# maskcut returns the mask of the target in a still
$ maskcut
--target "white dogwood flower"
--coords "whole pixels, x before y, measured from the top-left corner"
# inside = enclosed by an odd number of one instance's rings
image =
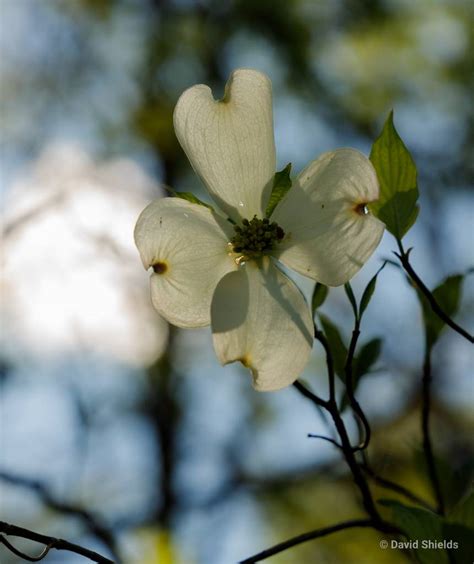
[[[328,153],[313,161],[301,172],[270,218],[265,217],[275,174],[275,151],[273,129],[271,83],[267,76],[254,70],[241,69],[234,72],[226,86],[224,98],[216,102],[209,87],[199,84],[183,92],[174,111],[175,132],[195,171],[199,175],[219,209],[215,211],[179,198],[165,198],[154,201],[142,212],[135,229],[135,238],[145,269],[152,267],[151,292],[154,306],[169,322],[182,327],[212,326],[214,347],[221,364],[239,361],[251,370],[254,388],[261,391],[277,390],[293,383],[307,364],[313,343],[313,324],[310,309],[299,289],[280,269],[278,261],[302,274],[327,285],[336,286],[347,282],[369,258],[381,239],[385,225],[367,212],[366,204],[378,198],[379,190],[376,174],[369,160],[356,150],[342,149]]]

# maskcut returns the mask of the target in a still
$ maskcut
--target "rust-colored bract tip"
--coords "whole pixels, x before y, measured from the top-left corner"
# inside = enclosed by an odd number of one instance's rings
[[[369,214],[369,210],[367,204],[368,203],[357,203],[353,208],[355,212],[359,215],[360,215],[364,216]]]
[[[168,270],[168,266],[166,262],[160,261],[159,261],[152,265],[152,266],[154,273],[159,274],[163,274]]]

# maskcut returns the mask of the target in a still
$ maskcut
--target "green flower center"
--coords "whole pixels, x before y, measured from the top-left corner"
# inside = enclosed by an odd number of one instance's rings
[[[234,237],[230,241],[234,253],[239,253],[248,258],[257,258],[269,253],[275,248],[275,244],[279,242],[283,239],[285,234],[282,228],[275,222],[270,222],[268,218],[258,219],[255,215],[251,221],[246,219],[242,220],[242,226],[237,225],[234,227],[235,233]]]

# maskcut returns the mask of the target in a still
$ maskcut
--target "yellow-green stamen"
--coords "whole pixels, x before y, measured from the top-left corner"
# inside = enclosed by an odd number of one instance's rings
[[[269,253],[275,248],[275,244],[279,242],[283,239],[285,234],[282,228],[275,222],[270,222],[268,218],[258,219],[255,215],[252,220],[244,219],[241,226],[237,225],[234,227],[235,233],[234,237],[230,241],[234,253],[243,255],[248,258],[257,258]]]

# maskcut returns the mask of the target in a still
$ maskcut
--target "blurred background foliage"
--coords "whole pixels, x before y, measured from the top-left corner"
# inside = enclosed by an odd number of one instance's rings
[[[406,238],[418,271],[431,287],[450,274],[466,271],[474,262],[472,222],[473,72],[472,3],[464,0],[0,0],[2,133],[1,174],[4,205],[3,352],[0,477],[2,519],[84,544],[126,563],[232,563],[287,537],[363,514],[349,474],[332,446],[305,437],[307,433],[327,433],[327,424],[292,388],[273,394],[255,394],[245,371],[236,365],[220,369],[211,350],[209,330],[170,331],[150,309],[146,279],[133,248],[131,231],[139,209],[169,186],[204,194],[173,134],[172,112],[179,94],[192,84],[207,83],[219,97],[230,71],[243,65],[267,72],[273,81],[275,130],[279,169],[291,161],[295,172],[323,151],[350,145],[367,153],[391,108],[395,111],[395,124],[418,165],[422,215]],[[374,426],[370,458],[378,472],[433,501],[422,463],[419,412],[423,334],[417,297],[398,270],[386,267],[363,324],[363,338],[383,338],[382,353],[372,372],[361,381],[358,395]],[[449,506],[461,498],[473,476],[472,350],[458,335],[446,331],[433,352],[434,394],[433,437]],[[393,563],[408,561],[402,552],[378,549],[379,535],[370,531],[347,531],[276,556],[274,562]],[[336,288],[322,308],[349,338],[352,313],[342,290]],[[379,250],[352,284],[358,294],[395,244],[387,234]],[[318,346],[303,378],[324,395],[325,364]],[[466,278],[459,323],[472,327],[472,281]],[[47,561],[66,563],[80,561],[73,555],[52,552]],[[1,551],[2,563],[17,561],[6,549]],[[389,497],[386,491],[374,485],[375,497]],[[347,422],[355,439],[357,431],[347,413]],[[35,554],[36,547],[19,543],[21,547]]]

